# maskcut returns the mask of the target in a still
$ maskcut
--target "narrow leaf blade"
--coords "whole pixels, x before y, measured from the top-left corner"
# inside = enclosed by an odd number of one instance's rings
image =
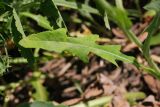
[[[33,57],[31,49],[28,49],[24,48],[17,43],[21,40],[21,39],[25,37],[25,36],[21,23],[19,18],[14,8],[13,11],[13,17],[11,27],[12,25],[11,29],[13,37],[13,39],[16,45],[17,45],[19,49],[21,54],[22,54],[22,56],[26,58],[30,64],[33,64],[34,62],[34,57]]]
[[[145,53],[147,55],[148,54],[149,56],[150,46],[151,39],[155,32],[158,28],[160,24],[160,13],[158,12],[154,18],[151,23],[147,28],[145,31],[148,32],[148,36],[144,43],[143,48],[144,55]]]
[[[108,28],[110,31],[110,25],[109,24],[107,12],[105,12],[104,15],[104,20],[106,28]]]
[[[159,12],[160,10],[160,1],[158,0],[154,0],[156,1],[153,1],[145,6],[144,8],[147,10],[156,10],[154,11]]]
[[[37,15],[27,12],[22,12],[21,15],[27,17],[31,18],[32,19],[37,22],[37,24],[41,27],[49,30],[53,30],[54,29],[50,26],[50,22],[47,20],[47,18],[41,15]]]
[[[78,2],[74,2],[63,0],[54,0],[56,5],[58,6],[62,6],[74,9],[85,11],[89,13],[91,13],[99,15],[99,14],[98,10],[92,7],[85,4],[80,3]]]
[[[41,10],[48,18],[51,22],[52,26],[53,24],[54,29],[61,28],[66,28],[66,26],[62,17],[56,5],[55,6],[55,1],[53,0],[45,0],[45,2],[41,3]]]

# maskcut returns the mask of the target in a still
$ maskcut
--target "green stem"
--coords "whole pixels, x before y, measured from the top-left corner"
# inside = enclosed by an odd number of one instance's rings
[[[33,66],[35,71],[38,70],[38,58],[39,54],[38,54],[40,50],[41,49],[37,48],[34,50],[34,54],[35,62]]]
[[[129,39],[130,40],[136,44],[141,50],[143,50],[142,44],[138,39],[137,37],[136,39],[136,36],[132,31],[128,30],[122,29],[126,35]],[[156,71],[156,72],[160,74],[160,70],[158,66],[157,67],[157,63],[156,65],[155,63],[151,57],[150,53],[149,55],[149,51],[148,49],[148,54],[147,54],[143,52],[142,51],[143,54],[143,55],[147,61],[150,67]]]
[[[157,63],[156,65],[155,63],[149,54],[149,57],[148,55],[146,56],[145,57],[145,58],[147,61],[149,65],[150,66],[158,73],[160,74],[160,70],[158,66],[157,67]]]
[[[122,28],[123,31],[129,40],[135,43],[138,47],[142,48],[142,44],[135,34],[130,30],[127,30]]]
[[[18,57],[16,58],[9,58],[9,63],[13,64],[17,64],[28,63],[27,59],[26,59],[22,57]]]
[[[160,75],[160,70],[151,57],[149,53],[150,49],[150,45],[149,44],[145,44],[143,45],[136,35],[129,29],[124,27],[119,24],[116,25],[120,26],[118,27],[121,28],[129,40],[135,43],[142,51],[143,55],[147,61],[150,67],[153,69]],[[112,17],[111,21],[112,20],[116,23],[116,22],[117,21],[112,19],[117,19],[113,17],[119,17],[117,16],[112,15],[112,12],[113,6],[112,6],[104,0],[94,0],[95,4],[96,2],[97,7],[102,14],[103,14],[103,12],[107,10],[107,11],[110,17],[111,15]],[[155,28],[157,28],[157,24],[154,24],[152,27],[152,29]],[[143,46],[149,47],[147,49],[143,49]],[[150,35],[151,35],[153,31],[150,31]],[[157,20],[155,20],[155,23],[157,23]],[[160,15],[156,16],[159,17],[160,17]],[[160,18],[156,18],[154,19],[158,19]],[[149,40],[151,39],[146,39]],[[146,46],[147,45],[149,46]]]
[[[136,37],[136,36],[132,31],[128,30],[122,29],[129,39],[133,42],[139,47],[140,47],[142,51],[143,46],[142,48],[142,44]],[[156,63],[155,65],[155,63],[151,57],[151,55],[150,54],[146,54],[143,52],[142,52],[150,67],[154,69],[156,71],[158,72],[156,73],[160,73],[160,69],[158,67]]]
[[[101,13],[102,14],[104,14],[105,11],[108,12],[108,16],[110,17],[110,20],[115,21],[113,22],[117,23],[116,20],[112,20],[117,18],[113,18],[116,16],[112,13],[114,12],[111,10],[115,8],[112,6],[104,0],[94,0],[95,4],[96,2],[97,7]],[[130,30],[126,28],[125,28],[119,24],[118,26],[121,28],[126,35],[128,39],[137,44],[137,47],[138,45],[141,49],[142,45],[142,44],[137,37],[138,36],[135,36],[133,32]]]

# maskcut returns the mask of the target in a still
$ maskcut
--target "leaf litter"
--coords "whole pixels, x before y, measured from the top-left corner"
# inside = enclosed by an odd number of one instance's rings
[[[53,59],[42,65],[40,69],[43,73],[47,73],[48,77],[44,80],[43,84],[46,86],[49,93],[49,99],[58,103],[63,103],[67,105],[74,105],[78,104],[82,102],[86,102],[91,100],[100,98],[103,96],[113,96],[112,100],[105,107],[160,107],[160,81],[155,78],[154,77],[143,72],[142,72],[141,68],[139,71],[134,65],[118,62],[119,67],[118,68],[114,65],[105,60],[102,60],[101,58],[94,56],[91,54],[88,56],[91,57],[89,63],[85,64],[76,58],[57,58]],[[111,29],[115,37],[112,39],[106,40],[98,40],[97,42],[101,44],[118,44],[123,46],[122,51],[125,52],[130,52],[134,51],[135,55],[140,62],[147,64],[143,57],[137,53],[137,46],[129,42],[124,36],[123,32],[117,28]],[[20,88],[19,86],[14,93],[8,92],[11,96],[11,100],[9,101],[9,105],[14,107],[20,102],[31,101],[29,93],[35,90],[30,85],[24,86],[23,84]],[[132,29],[135,34],[144,42],[146,35],[140,34],[148,24],[149,22],[146,18],[147,22],[143,23],[138,23],[133,25]],[[132,99],[126,98],[125,95],[131,92],[143,92],[147,96],[143,98]],[[159,56],[159,46],[155,46],[151,51],[153,58],[159,62],[158,58],[155,56]],[[28,77],[32,76],[32,70],[27,74],[15,74],[15,78],[20,77],[19,75],[24,75],[26,82]],[[86,34],[91,33],[91,29],[84,27],[83,28],[85,31],[81,34],[85,33]],[[72,32],[75,33],[81,35],[80,31],[76,32]],[[12,69],[13,73],[18,70]],[[50,54],[55,54],[54,52]]]

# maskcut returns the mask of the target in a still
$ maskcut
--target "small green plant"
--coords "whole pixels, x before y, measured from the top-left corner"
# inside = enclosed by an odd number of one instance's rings
[[[159,2],[157,1],[153,2],[145,7],[145,9],[150,10],[155,10],[157,14],[156,15],[151,23],[146,29],[144,32],[148,32],[148,36],[144,43],[142,44],[137,37],[131,30],[131,25],[132,25],[131,21],[128,17],[128,15],[126,11],[125,11],[121,0],[117,0],[116,2],[116,6],[113,6],[104,0],[94,0],[94,1],[97,6],[97,7],[104,18],[105,24],[107,28],[109,28],[109,24],[106,20],[110,19],[122,29],[125,34],[128,38],[130,40],[136,44],[140,49],[142,53],[146,59],[150,67],[150,68],[145,67],[142,65],[137,63],[135,59],[132,57],[128,57],[124,55],[119,52],[120,48],[120,46],[99,46],[94,43],[98,38],[94,35],[82,38],[74,38],[67,36],[65,30],[60,28],[62,27],[66,27],[60,25],[65,25],[63,21],[59,22],[59,27],[57,22],[57,25],[59,28],[58,30],[48,31],[36,34],[30,35],[26,38],[25,38],[20,41],[20,45],[26,48],[39,48],[47,50],[59,52],[68,51],[77,56],[85,62],[86,62],[87,58],[87,56],[90,52],[94,53],[111,62],[115,64],[116,66],[116,64],[115,60],[119,60],[135,64],[137,67],[145,69],[147,71],[158,78],[160,78],[160,71],[156,64],[153,61],[149,53],[150,53],[150,42],[153,35],[158,28],[159,24],[160,24],[159,9],[155,8]],[[59,16],[59,20],[63,20],[58,10],[57,13],[58,18]],[[54,1],[50,1],[53,5],[49,7],[55,8]]]
[[[141,51],[148,63],[151,68],[149,71],[149,69],[147,70],[143,65],[139,65],[153,75],[160,79],[160,70],[156,64],[155,64],[150,55],[150,44],[152,36],[154,35],[158,28],[160,24],[160,16],[159,12],[160,10],[158,6],[159,4],[159,0],[152,2],[144,7],[144,8],[148,10],[152,10],[156,11],[156,15],[149,26],[148,26],[144,32],[148,32],[148,36],[144,43],[141,43],[137,37],[131,30],[131,20],[126,16],[128,15],[126,11],[124,10],[122,0],[117,0],[116,2],[116,6],[113,6],[109,4],[109,3],[104,0],[94,0],[94,1],[97,5],[97,6],[102,14],[102,15],[106,12],[108,13],[108,17],[121,28],[127,37],[127,38],[133,42],[139,47]]]
[[[92,0],[97,7],[93,7],[85,3],[80,3],[75,1],[57,0],[28,0],[28,3],[26,0],[18,1],[20,0],[15,0],[15,2],[7,1],[0,0],[0,22],[4,23],[0,28],[0,47],[3,47],[5,49],[3,53],[0,52],[0,74],[3,75],[7,70],[11,66],[8,64],[15,63],[27,63],[31,66],[34,66],[34,75],[30,81],[33,86],[37,88],[37,93],[32,95],[33,99],[37,100],[38,98],[42,101],[48,101],[47,96],[47,92],[44,86],[40,84],[40,79],[42,74],[37,73],[36,64],[39,50],[41,49],[49,51],[54,51],[58,53],[68,52],[75,56],[79,57],[83,62],[88,62],[88,54],[92,53],[118,66],[116,61],[119,60],[125,62],[134,64],[138,69],[142,68],[143,69],[157,78],[160,79],[160,70],[159,68],[152,59],[150,53],[150,46],[155,44],[159,44],[160,41],[153,42],[159,37],[159,33],[157,35],[157,32],[160,22],[160,1],[156,0],[145,6],[144,8],[149,11],[151,10],[156,13],[150,25],[146,28],[144,32],[148,32],[148,36],[144,43],[140,42],[136,35],[131,31],[132,21],[128,16],[128,12],[126,10],[123,6],[123,0],[115,0],[116,7],[112,5],[105,0]],[[91,14],[93,14],[102,17],[104,20],[106,28],[110,29],[109,21],[112,21],[114,23],[123,31],[127,38],[138,46],[141,52],[148,63],[149,67],[138,63],[134,57],[123,54],[120,50],[122,46],[116,45],[100,45],[96,43],[100,38],[97,34],[83,35],[85,37],[71,37],[68,31],[67,27],[59,10],[56,6],[60,6],[77,10],[80,14],[86,18],[89,22],[95,26],[99,26],[96,28],[100,31],[104,31],[103,27],[97,23],[94,19]],[[6,47],[6,40],[11,40],[17,46],[18,50],[22,57],[18,58],[13,58],[9,57]],[[24,106],[38,107],[44,104],[44,107],[67,107],[62,105],[55,106],[51,103],[43,102],[38,101],[33,103],[26,103],[17,107],[26,107]],[[36,31],[28,26],[26,22],[26,18],[30,18],[31,20],[36,22],[38,26],[43,29],[40,31]],[[34,11],[38,11],[36,10],[41,11],[42,14],[34,14]],[[145,96],[144,94],[138,93],[136,97],[139,95],[144,98]],[[94,107],[95,105],[89,101],[90,107]],[[106,97],[105,101],[111,100],[111,97]],[[5,90],[6,87],[1,87],[1,90]],[[21,25],[25,22],[24,26]],[[151,37],[156,34],[157,36]],[[76,20],[77,22],[82,20]],[[32,51],[34,47],[34,52]],[[33,9],[33,12],[30,11]],[[82,105],[85,107],[85,104]],[[44,93],[46,94],[39,94]]]

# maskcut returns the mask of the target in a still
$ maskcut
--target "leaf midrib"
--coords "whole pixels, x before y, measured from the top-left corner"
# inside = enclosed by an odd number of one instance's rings
[[[101,51],[105,53],[116,57],[127,61],[131,63],[132,63],[132,61],[126,58],[120,56],[108,51],[105,51],[105,50],[93,47],[91,45],[87,46],[79,43],[72,43],[65,41],[66,42],[58,41],[46,41],[48,40],[44,41],[38,40],[40,42],[52,42],[50,43],[55,42],[63,44],[69,44],[67,45],[72,46],[76,47],[77,46],[78,47],[83,47],[90,48],[91,52],[95,53],[94,52],[93,50]],[[95,47],[96,45],[99,46],[97,44],[93,44]],[[32,39],[31,41],[33,41]],[[35,41],[34,40],[34,42],[35,42]],[[115,57],[115,59],[116,59],[116,58]],[[75,45],[76,45],[76,46],[75,46]]]

